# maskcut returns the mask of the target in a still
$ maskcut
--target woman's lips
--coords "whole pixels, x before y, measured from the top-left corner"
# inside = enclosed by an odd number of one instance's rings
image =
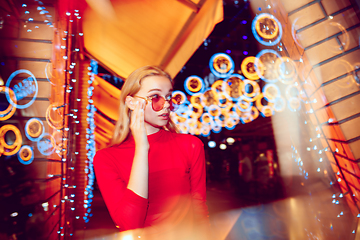
[[[166,121],[169,117],[169,113],[164,113],[158,116],[161,117],[159,118],[166,119]]]

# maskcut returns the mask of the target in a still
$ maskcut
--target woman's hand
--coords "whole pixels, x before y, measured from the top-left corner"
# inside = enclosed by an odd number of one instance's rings
[[[136,102],[134,110],[131,112],[130,127],[132,135],[133,135],[136,146],[136,148],[142,148],[140,149],[149,148],[149,145],[146,132],[144,118],[144,111],[146,103],[146,101],[142,99],[141,100]]]

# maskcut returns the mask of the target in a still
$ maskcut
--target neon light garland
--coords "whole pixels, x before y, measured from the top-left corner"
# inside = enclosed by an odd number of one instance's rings
[[[93,186],[95,178],[94,170],[93,165],[93,159],[95,155],[96,150],[95,143],[95,123],[94,116],[96,109],[93,103],[92,97],[94,88],[92,84],[94,80],[94,75],[97,74],[97,66],[98,68],[97,61],[91,60],[91,68],[88,70],[91,70],[90,74],[90,78],[88,82],[90,85],[87,92],[88,96],[88,103],[87,107],[88,112],[87,119],[88,126],[86,130],[86,134],[87,142],[86,140],[87,160],[88,165],[85,168],[85,172],[87,175],[88,179],[84,194],[85,194],[86,198],[84,201],[84,207],[86,210],[85,216],[83,216],[85,223],[89,222],[89,218],[92,216],[91,209],[91,204],[93,196],[93,190],[94,190]]]

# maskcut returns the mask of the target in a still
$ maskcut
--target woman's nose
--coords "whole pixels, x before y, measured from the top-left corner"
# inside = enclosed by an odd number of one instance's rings
[[[170,101],[173,101],[171,99],[169,100],[165,100],[164,107],[165,108],[169,108],[170,106]]]

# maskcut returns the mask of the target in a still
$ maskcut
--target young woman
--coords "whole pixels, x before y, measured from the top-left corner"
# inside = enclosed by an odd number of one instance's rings
[[[143,239],[208,239],[205,233],[209,223],[206,201],[206,176],[204,150],[202,142],[195,136],[177,133],[176,125],[170,120],[170,111],[179,104],[178,99],[172,98],[172,80],[170,76],[158,67],[150,66],[145,66],[134,71],[126,80],[121,91],[119,111],[119,118],[116,124],[112,141],[112,146],[98,151],[94,158],[94,165],[97,181],[101,192],[111,216],[116,225],[123,231],[139,229],[136,233]]]

